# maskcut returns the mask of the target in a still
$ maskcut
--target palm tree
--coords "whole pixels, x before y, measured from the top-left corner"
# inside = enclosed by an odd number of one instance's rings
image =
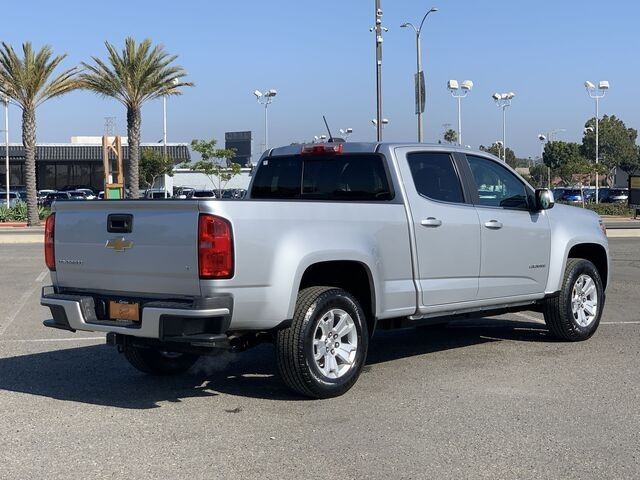
[[[76,67],[64,71],[49,81],[54,71],[66,56],[66,54],[54,56],[51,47],[45,46],[38,51],[34,51],[30,42],[23,43],[22,47],[23,55],[21,59],[10,44],[3,42],[0,51],[0,94],[14,101],[22,110],[22,137],[25,154],[25,180],[27,191],[28,225],[39,225],[40,221],[37,208],[35,156],[36,152],[36,108],[47,100],[64,94],[78,87]]]
[[[145,101],[167,95],[181,95],[180,87],[192,86],[192,82],[184,82],[180,80],[187,75],[180,65],[172,65],[178,56],[168,54],[162,45],[153,45],[149,38],[138,44],[133,38],[127,37],[121,54],[110,42],[105,42],[108,53],[108,63],[96,57],[92,57],[94,65],[82,64],[86,69],[80,76],[83,87],[103,96],[115,98],[127,108],[127,128],[129,151],[128,187],[133,198],[139,198],[139,154],[141,122],[141,107]]]

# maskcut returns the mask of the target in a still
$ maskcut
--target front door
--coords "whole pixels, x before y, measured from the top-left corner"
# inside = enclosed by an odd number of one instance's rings
[[[544,293],[549,270],[550,248],[550,226],[548,217],[544,211],[532,211],[530,207],[532,193],[518,177],[500,162],[479,156],[467,155],[467,160],[477,187],[478,197],[475,201],[480,223],[482,244],[481,263],[478,300]]]
[[[448,152],[432,152],[417,151],[407,148],[398,148],[396,152],[409,203],[414,230],[418,270],[416,274],[419,279],[423,306],[430,307],[476,300],[480,263],[480,230],[477,212],[473,205],[465,199],[454,157]]]

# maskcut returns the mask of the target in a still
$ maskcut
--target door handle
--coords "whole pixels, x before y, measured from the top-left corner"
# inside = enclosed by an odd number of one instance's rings
[[[442,225],[442,221],[433,217],[429,217],[426,219],[421,220],[421,225],[427,227],[438,227]]]
[[[501,229],[503,226],[504,225],[500,222],[496,220],[491,220],[489,221],[484,223],[484,225],[486,228],[493,229],[498,230],[496,229]]]

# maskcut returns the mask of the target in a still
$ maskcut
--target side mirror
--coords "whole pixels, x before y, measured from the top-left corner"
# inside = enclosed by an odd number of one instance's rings
[[[551,190],[547,189],[537,189],[535,192],[536,210],[544,210],[553,208],[555,203],[553,194]]]

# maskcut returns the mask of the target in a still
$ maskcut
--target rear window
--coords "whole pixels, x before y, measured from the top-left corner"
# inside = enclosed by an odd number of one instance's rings
[[[382,157],[376,154],[345,154],[347,155],[308,156],[301,155],[265,158],[258,169],[252,188],[251,197],[259,199],[294,199],[356,201],[385,201],[393,198]]]

